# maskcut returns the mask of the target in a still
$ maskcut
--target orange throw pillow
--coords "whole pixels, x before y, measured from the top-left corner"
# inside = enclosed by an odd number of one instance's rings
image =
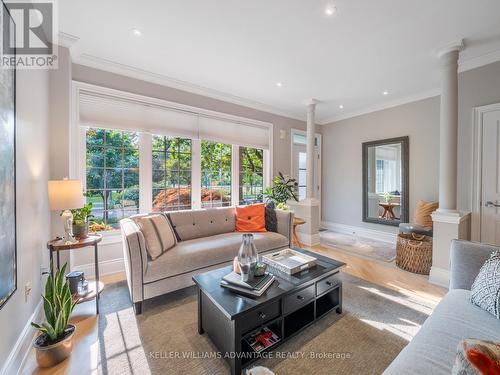
[[[265,221],[265,204],[256,204],[245,206],[240,206],[236,207],[236,231],[241,232],[266,232]]]
[[[434,211],[438,209],[438,202],[431,202],[419,201],[416,206],[414,222],[419,225],[429,228],[433,228],[433,224],[431,215]]]

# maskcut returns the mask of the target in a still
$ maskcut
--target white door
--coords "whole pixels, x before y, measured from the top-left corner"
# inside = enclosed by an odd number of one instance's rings
[[[482,162],[482,183],[481,216],[481,242],[500,245],[500,110],[494,111],[483,113]]]

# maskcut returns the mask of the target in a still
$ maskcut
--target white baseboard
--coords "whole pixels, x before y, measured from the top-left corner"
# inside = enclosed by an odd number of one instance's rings
[[[37,332],[31,325],[32,321],[38,322],[43,320],[43,314],[42,301],[41,299],[19,336],[17,341],[14,347],[10,353],[4,365],[0,370],[1,375],[19,374],[26,359],[31,349],[33,341]]]
[[[432,266],[430,271],[429,278],[429,282],[433,284],[447,288],[449,287],[449,270]]]
[[[320,237],[319,233],[315,234],[312,235],[300,232],[296,232],[300,242],[306,245],[311,246],[317,245],[320,244]]]
[[[109,260],[99,262],[99,275],[101,276],[109,274],[112,274],[125,271],[124,262],[124,258],[119,258],[115,259]],[[71,269],[78,271],[83,271],[86,278],[89,277],[94,277],[94,263],[89,263],[87,264],[76,265]]]
[[[393,233],[360,227],[337,223],[325,221],[322,222],[322,227],[336,232],[347,234],[353,234],[357,235],[361,237],[371,238],[390,243],[396,242],[397,238],[397,233]]]

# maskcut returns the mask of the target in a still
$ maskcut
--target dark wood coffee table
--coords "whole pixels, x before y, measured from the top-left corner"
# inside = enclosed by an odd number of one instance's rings
[[[263,352],[274,349],[329,312],[335,310],[339,315],[342,311],[342,282],[338,274],[346,264],[302,249],[294,249],[317,258],[317,266],[291,276],[276,270],[268,269],[277,278],[271,287],[260,297],[255,299],[236,294],[220,286],[221,278],[232,271],[232,265],[194,276],[193,279],[198,288],[198,334],[207,333],[222,355],[228,361],[233,375],[239,375],[242,369],[258,359]],[[248,344],[245,338],[263,327],[267,327],[279,336],[281,340],[257,355]]]

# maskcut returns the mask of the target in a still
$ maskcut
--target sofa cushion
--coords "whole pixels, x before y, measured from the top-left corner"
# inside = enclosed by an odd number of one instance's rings
[[[265,209],[265,226],[267,231],[278,232],[278,223],[277,216],[275,208],[275,204],[272,200],[266,204]]]
[[[418,374],[449,375],[454,364],[456,356],[456,350],[460,341],[465,338],[473,338],[500,342],[500,321],[487,312],[470,303],[470,291],[458,289],[449,291],[423,325],[418,333],[409,344],[386,370],[385,375]]]
[[[155,260],[149,262],[144,279],[146,283],[152,282],[160,279],[177,275],[201,269],[212,265],[221,264],[232,261],[237,254],[242,241],[242,234],[237,232],[220,234],[208,237],[179,242],[176,246]],[[259,232],[254,234],[254,243],[259,253],[288,246],[288,239],[280,234],[272,232]]]
[[[160,256],[166,251],[170,249],[176,245],[177,241],[168,219],[163,214],[153,214],[151,215],[146,215],[134,217],[134,219],[142,232],[145,239],[148,255],[154,260]]]
[[[491,374],[500,374],[500,343],[474,339],[464,339],[459,344],[455,364],[453,368],[452,375],[468,375]]]
[[[433,223],[431,214],[436,210],[437,210],[439,205],[438,202],[433,202],[419,201],[416,206],[415,211],[414,222],[419,225],[428,228],[433,228]]]
[[[218,208],[170,212],[168,216],[180,241],[184,241],[226,233],[235,232],[235,210],[233,206],[228,208]]]
[[[236,207],[236,230],[239,232],[266,232],[265,219],[265,205],[262,203],[258,204],[254,204],[245,206],[240,206]]]
[[[494,251],[489,258],[482,266],[471,288],[471,302],[492,314],[498,319],[500,319],[500,251]]]

